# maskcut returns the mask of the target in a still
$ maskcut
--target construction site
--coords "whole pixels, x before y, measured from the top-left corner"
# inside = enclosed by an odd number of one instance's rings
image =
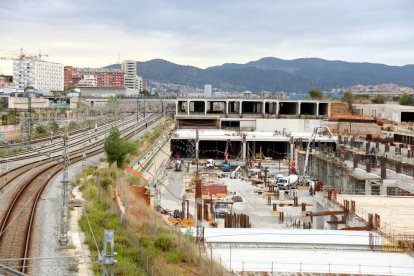
[[[179,99],[176,104],[176,128],[162,150],[170,153],[161,182],[150,189],[152,203],[166,218],[170,224],[185,233],[190,233],[203,243],[207,255],[235,273],[253,275],[283,274],[300,275],[304,273],[355,275],[414,275],[414,262],[411,253],[414,249],[414,171],[412,122],[396,123],[387,118],[362,115],[355,112],[345,102],[313,102],[316,111],[303,117],[304,102],[289,101],[290,106],[295,106],[295,114],[280,114],[282,102],[243,101],[237,117],[231,115],[232,100],[207,99],[193,103],[191,99]],[[214,112],[217,101],[222,110]],[[244,113],[244,106],[255,106]],[[319,112],[322,105],[325,112]]]

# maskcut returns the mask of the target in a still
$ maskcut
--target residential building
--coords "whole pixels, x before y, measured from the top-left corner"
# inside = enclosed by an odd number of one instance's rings
[[[85,87],[86,85],[89,87],[124,87],[124,75],[120,69],[106,68],[78,68],[70,66],[65,66],[65,88],[72,87]],[[92,78],[89,76],[94,76],[96,79],[96,86],[94,83],[90,83]],[[85,81],[85,77],[87,78]]]
[[[97,77],[94,75],[83,75],[83,77],[78,83],[78,87],[97,87],[97,82],[98,84]]]
[[[130,60],[124,60],[122,64],[122,70],[124,74],[124,83],[125,87],[133,89],[137,89],[137,73],[136,69],[137,69],[136,65],[136,61]]]
[[[0,75],[0,88],[4,88],[13,87],[13,76],[5,75]]]
[[[36,59],[31,60],[14,60],[13,65],[13,82],[16,87],[24,89],[29,86],[33,87],[35,89],[47,92],[49,92],[53,90],[58,91],[64,91],[64,66],[58,63],[48,62]]]

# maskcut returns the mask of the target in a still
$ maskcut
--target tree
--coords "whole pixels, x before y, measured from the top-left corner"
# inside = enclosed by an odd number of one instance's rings
[[[405,92],[399,99],[399,104],[402,105],[410,105],[410,106],[414,105],[414,101],[413,97],[412,97],[407,93]]]
[[[311,98],[316,100],[317,99],[322,99],[324,96],[322,92],[318,90],[309,90],[309,95]]]
[[[387,96],[383,95],[379,95],[375,96],[372,100],[372,103],[379,104],[384,104],[385,102],[388,98]]]
[[[347,103],[351,104],[355,98],[352,92],[348,91],[346,91],[343,96],[342,99],[342,101],[349,102]]]
[[[119,169],[120,168],[122,167],[125,161],[127,154],[132,150],[133,144],[131,143],[127,140],[121,138],[119,129],[116,127],[112,127],[109,135],[105,142],[104,147],[109,163],[116,162]]]
[[[109,97],[107,102],[107,106],[110,112],[112,112],[114,115],[116,112],[117,104],[117,100],[114,96],[110,96],[112,97]]]

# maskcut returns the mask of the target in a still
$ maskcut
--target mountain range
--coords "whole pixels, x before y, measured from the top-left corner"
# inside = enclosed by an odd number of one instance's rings
[[[203,69],[192,66],[179,65],[162,59],[155,59],[144,62],[137,62],[137,73],[145,79],[152,81],[185,85],[202,88],[206,84],[211,84],[215,87],[227,91],[240,91],[249,90],[254,92],[269,91],[305,92],[311,89],[328,90],[335,88],[348,87],[356,84],[371,85],[386,83],[394,83],[401,86],[414,87],[414,65],[395,66],[373,63],[360,63],[340,61],[333,61],[316,58],[305,58],[290,60],[285,60],[272,57],[267,57],[254,61],[248,62],[244,64],[228,63]],[[121,68],[120,64],[107,65],[107,68]]]

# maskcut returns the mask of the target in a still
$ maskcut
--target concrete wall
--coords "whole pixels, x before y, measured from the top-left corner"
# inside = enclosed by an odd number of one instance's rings
[[[240,122],[240,128],[245,129],[243,128],[251,129],[255,129],[257,124],[255,120],[243,120],[241,121]]]
[[[313,132],[313,128],[323,125],[324,121],[317,119],[256,119],[256,131],[270,131],[272,132],[276,130],[282,132],[285,127],[286,132],[297,132],[301,133],[308,132],[308,133]]]
[[[334,134],[338,134],[347,135],[351,134],[354,135],[360,135],[364,136],[368,134],[372,135],[374,137],[380,137],[381,135],[381,127],[375,124],[371,123],[366,123],[344,122],[328,122],[327,125],[331,130]]]

